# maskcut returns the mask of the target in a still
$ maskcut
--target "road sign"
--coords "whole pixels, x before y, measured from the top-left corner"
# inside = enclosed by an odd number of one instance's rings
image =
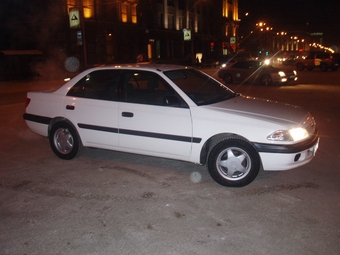
[[[184,41],[190,41],[191,39],[191,30],[187,29],[183,29]]]
[[[75,8],[74,8],[70,10],[69,16],[70,28],[79,28],[80,26],[80,20],[79,9]]]

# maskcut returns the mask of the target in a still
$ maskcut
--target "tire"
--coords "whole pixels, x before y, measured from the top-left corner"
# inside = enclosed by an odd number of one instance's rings
[[[224,82],[227,84],[232,84],[233,83],[233,79],[231,74],[230,73],[226,73],[223,77]]]
[[[229,187],[241,187],[250,184],[256,177],[260,169],[261,163],[259,155],[253,146],[248,142],[236,136],[233,136],[221,141],[214,146],[209,153],[208,158],[208,169],[211,176],[215,181],[221,185]]]
[[[328,71],[328,65],[324,63],[323,62],[320,66],[321,71],[325,72]]]
[[[303,71],[304,69],[304,65],[302,63],[298,63],[297,62],[296,67],[298,71]]]
[[[73,159],[75,157],[79,154],[82,148],[82,144],[79,136],[77,132],[74,127],[70,124],[66,122],[58,122],[53,125],[50,131],[49,138],[50,145],[53,151],[59,158],[67,160]]]
[[[333,71],[337,71],[339,67],[337,66],[332,66],[331,70]]]
[[[262,84],[267,86],[271,85],[273,81],[272,82],[272,77],[268,74],[264,74],[261,78],[261,82]]]

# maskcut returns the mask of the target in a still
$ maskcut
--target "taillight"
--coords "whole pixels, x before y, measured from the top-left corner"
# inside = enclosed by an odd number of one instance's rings
[[[25,101],[26,104],[26,108],[28,106],[31,100],[30,98],[26,98],[26,103]]]

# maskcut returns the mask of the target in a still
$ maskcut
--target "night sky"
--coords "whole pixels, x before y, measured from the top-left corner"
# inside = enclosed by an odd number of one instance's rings
[[[340,46],[340,0],[239,0],[239,18],[241,19],[240,28],[242,25],[244,30],[253,28],[257,22],[262,21],[266,22],[267,25],[273,27],[273,30],[278,31],[282,30],[287,31],[304,30],[310,32],[324,32],[324,42],[325,46],[330,46],[335,45]],[[245,12],[250,12],[248,17],[243,16]]]
[[[287,31],[304,30],[310,32],[324,32],[324,45],[327,46],[337,45],[340,49],[340,0],[243,0],[239,0],[240,33],[253,30],[257,22],[262,21],[266,22],[268,26],[272,26],[274,31]],[[5,47],[10,47],[14,44],[23,44],[27,41],[34,40],[36,36],[41,39],[49,37],[42,35],[57,27],[55,23],[60,22],[61,17],[52,17],[53,9],[60,5],[60,1],[46,0],[0,0],[0,46]],[[244,17],[244,12],[249,12],[249,17]],[[21,47],[26,45],[17,45]]]
[[[47,43],[46,39],[53,37],[54,30],[63,22],[63,17],[59,17],[54,14],[56,8],[61,8],[61,1],[45,0],[0,0],[0,49],[14,48],[19,49],[26,49],[38,47]]]

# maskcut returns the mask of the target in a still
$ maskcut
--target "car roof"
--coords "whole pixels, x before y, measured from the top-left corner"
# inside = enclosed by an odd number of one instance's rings
[[[254,63],[263,62],[259,60],[240,60],[242,61],[237,61],[238,63],[241,62]]]
[[[130,69],[135,69],[149,71],[161,71],[161,72],[173,70],[188,69],[193,67],[185,66],[169,64],[164,64],[149,62],[142,62],[142,63],[122,64],[103,65],[91,68],[86,70],[87,71],[103,70],[112,69],[125,69],[123,70]]]

